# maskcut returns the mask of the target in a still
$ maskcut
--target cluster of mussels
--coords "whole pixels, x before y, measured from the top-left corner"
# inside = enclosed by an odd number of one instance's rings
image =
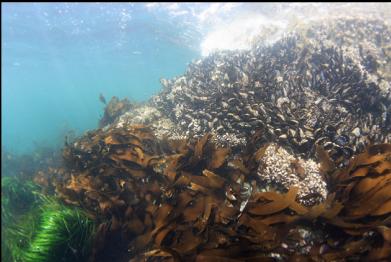
[[[391,141],[391,94],[385,94],[378,81],[374,81],[367,73],[376,70],[376,62],[369,62],[370,56],[366,54],[365,59],[357,60],[342,48],[344,41],[337,37],[338,43],[333,45],[324,41],[324,30],[320,30],[322,37],[310,37],[316,30],[311,27],[306,34],[293,33],[269,46],[257,46],[247,51],[231,51],[217,52],[190,65],[185,75],[171,80],[161,80],[164,90],[151,100],[151,104],[168,116],[187,137],[201,137],[207,132],[215,135],[219,144],[241,148],[256,130],[262,130],[264,142],[275,142],[286,147],[294,153],[305,158],[315,157],[315,145],[321,145],[326,149],[334,160],[338,160],[343,166],[354,153],[361,152],[369,142],[386,143]],[[372,29],[377,29],[375,41],[387,45],[390,41],[391,30],[384,25],[372,25]],[[340,28],[350,25],[354,29],[360,26],[360,20],[349,20],[340,23]],[[381,22],[371,20],[368,24]],[[330,36],[325,35],[330,39],[335,39]]]
[[[384,95],[391,99],[391,87],[390,83],[391,79],[391,36],[389,27],[381,21],[372,19],[340,19],[327,23],[318,23],[310,26],[302,32],[308,39],[313,39],[317,42],[321,42],[329,46],[338,46],[347,54],[361,66],[362,71],[366,73],[371,80],[377,82]]]
[[[268,158],[268,147],[256,147],[253,142],[239,154],[234,155],[230,148],[217,147],[208,133],[200,139],[184,140],[161,140],[156,138],[153,131],[144,125],[121,127],[111,126],[90,132],[65,147],[63,154],[65,166],[41,171],[36,174],[35,180],[49,192],[53,192],[68,204],[84,207],[99,225],[95,238],[92,261],[283,261],[289,259],[300,261],[381,260],[391,256],[391,201],[391,144],[370,145],[363,153],[351,159],[346,168],[336,168],[335,163],[321,147],[316,148],[321,162],[320,171],[330,187],[325,202],[309,207],[298,203],[299,188],[293,186],[285,193],[270,191],[259,191],[258,163]],[[256,141],[260,136],[251,138]]]

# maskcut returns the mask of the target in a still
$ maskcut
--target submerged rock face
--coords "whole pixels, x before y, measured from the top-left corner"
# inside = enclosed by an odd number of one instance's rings
[[[164,137],[168,137],[172,139],[182,139],[186,138],[176,127],[176,126],[172,121],[156,108],[147,105],[143,105],[135,109],[124,114],[116,121],[115,126],[119,128],[132,125],[133,124],[138,124],[149,125],[154,132],[155,136],[160,139]]]
[[[184,76],[170,80],[162,80],[164,90],[157,96],[153,98],[151,103],[174,122],[186,137],[200,137],[206,133],[215,134],[220,145],[244,146],[251,135],[257,130],[262,130],[266,142],[274,142],[283,145],[302,157],[311,158],[315,156],[315,145],[322,145],[328,150],[334,160],[340,159],[341,163],[355,152],[361,151],[370,140],[376,142],[391,142],[391,101],[387,71],[390,64],[386,46],[391,45],[390,28],[380,21],[366,21],[350,19],[337,21],[328,27],[317,25],[311,26],[299,33],[293,34],[276,42],[270,46],[257,46],[247,51],[236,51],[218,52],[190,65]]]

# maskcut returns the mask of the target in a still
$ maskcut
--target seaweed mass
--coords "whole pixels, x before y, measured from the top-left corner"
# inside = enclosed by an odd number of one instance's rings
[[[97,230],[92,261],[159,261],[163,260],[184,261],[272,261],[293,258],[299,261],[333,261],[346,258],[376,260],[385,259],[391,255],[390,205],[391,167],[391,144],[382,144],[370,146],[362,153],[350,160],[346,168],[338,169],[323,149],[318,148],[321,164],[321,173],[329,186],[326,200],[310,207],[300,204],[296,199],[299,188],[293,186],[285,193],[259,190],[258,161],[266,155],[266,147],[247,149],[247,153],[232,159],[230,149],[216,147],[209,134],[195,141],[180,141],[158,140],[149,128],[141,125],[121,128],[100,129],[89,134],[64,150],[67,167],[39,173],[36,178],[37,182],[48,187],[66,203],[79,206],[88,211],[96,221],[101,221]]]
[[[112,99],[108,104],[100,127],[65,145],[63,152],[63,165],[42,169],[35,174],[34,180],[47,194],[54,195],[64,203],[82,209],[96,225],[90,261],[387,261],[391,256],[391,76],[390,59],[391,29],[379,20],[346,19],[333,21],[328,27],[314,24],[281,39],[269,46],[256,45],[249,51],[217,52],[190,65],[185,75],[171,80],[162,80],[164,90],[144,105],[133,105],[127,100]],[[355,47],[351,42],[362,44]]]

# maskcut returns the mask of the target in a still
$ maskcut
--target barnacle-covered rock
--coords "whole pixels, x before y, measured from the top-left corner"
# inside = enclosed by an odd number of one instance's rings
[[[148,125],[154,133],[157,138],[161,139],[164,137],[168,137],[171,139],[183,139],[187,137],[180,133],[173,122],[156,108],[151,106],[146,105],[142,105],[137,107],[132,110],[127,112],[119,117],[118,119],[113,125],[119,128],[133,125],[137,124]]]
[[[268,188],[269,189],[274,187],[280,191],[285,192],[290,188],[294,186],[299,188],[298,196],[298,200],[306,206],[310,206],[325,201],[327,194],[327,188],[326,183],[320,173],[318,164],[312,160],[304,160],[300,158],[296,158],[281,147],[280,147],[275,144],[269,144],[265,150],[263,155],[259,160],[258,175],[261,182],[260,185]],[[265,190],[265,188],[261,189],[259,190]]]

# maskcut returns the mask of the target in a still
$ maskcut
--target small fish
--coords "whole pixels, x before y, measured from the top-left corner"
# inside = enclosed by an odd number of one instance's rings
[[[100,93],[99,100],[106,105],[106,100],[104,96]]]

